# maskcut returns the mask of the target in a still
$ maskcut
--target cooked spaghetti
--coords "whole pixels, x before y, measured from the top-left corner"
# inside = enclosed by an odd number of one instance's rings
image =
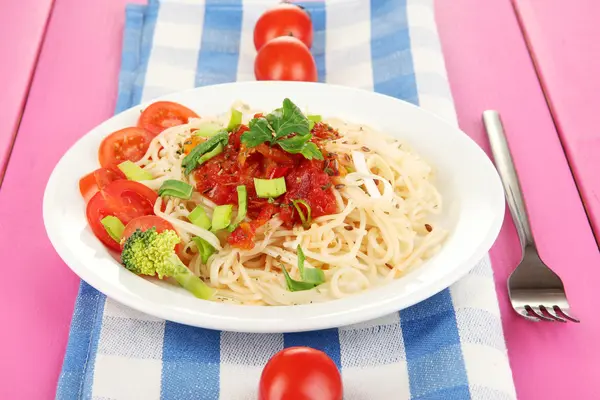
[[[286,98],[283,107],[265,115],[239,102],[233,105],[231,111],[215,117],[189,118],[187,122],[166,128],[147,142],[145,154],[134,163],[146,173],[138,182],[159,193],[153,205],[153,214],[169,223],[181,239],[177,255],[190,270],[214,291],[209,299],[250,305],[294,305],[327,301],[355,294],[397,279],[432,256],[440,249],[447,232],[431,221],[442,212],[442,199],[434,184],[434,173],[430,165],[418,156],[408,145],[365,126],[334,119],[321,120],[320,116],[305,116]],[[188,195],[175,195],[164,185],[175,181],[190,185],[193,191]],[[210,150],[205,144],[219,135],[224,139]],[[197,213],[202,214],[204,224],[195,221]],[[224,207],[227,215],[224,221],[221,217]]]

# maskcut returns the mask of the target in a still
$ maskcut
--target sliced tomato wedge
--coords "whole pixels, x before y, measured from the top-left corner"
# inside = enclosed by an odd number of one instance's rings
[[[104,245],[113,250],[120,251],[120,244],[111,237],[103,226],[101,222],[103,218],[110,215],[114,215],[111,209],[107,206],[101,193],[98,192],[91,198],[87,205],[86,212],[88,223],[94,234]]]
[[[148,188],[142,184],[137,182],[125,180],[117,180],[110,183],[91,198],[87,205],[86,214],[88,222],[92,230],[98,239],[108,247],[114,250],[120,250],[120,244],[118,243],[109,236],[101,222],[103,218],[109,215],[117,217],[125,226],[135,218],[147,215],[152,215],[154,205],[158,196],[153,190]]]
[[[124,174],[119,168],[115,167],[109,168],[100,168],[94,171],[94,175],[98,189],[102,190],[106,187],[111,183],[118,180],[124,180],[127,178]]]
[[[153,190],[138,182],[126,180],[118,180],[111,183],[99,192],[104,199],[106,204],[116,217],[118,218],[126,225],[135,218],[142,216],[154,214],[153,209],[158,196]]]
[[[115,180],[126,179],[125,175],[117,168],[100,168],[80,178],[79,185],[80,192],[86,203],[99,191]]]
[[[188,123],[189,118],[198,118],[198,115],[190,109],[178,103],[166,101],[160,101],[152,104],[145,109],[141,114],[138,121],[138,127],[143,129],[150,133],[152,136],[156,136],[164,130],[171,127]]]
[[[80,179],[79,184],[79,188],[80,192],[86,203],[88,203],[93,196],[98,192],[98,187],[96,183],[96,179],[93,172],[91,172],[86,175]]]
[[[172,224],[165,220],[157,216],[153,215],[148,215],[144,216],[138,217],[129,222],[126,226],[122,236],[122,243],[126,240],[138,229],[145,231],[154,227],[158,233],[162,232],[166,230],[174,230]]]
[[[137,127],[129,127],[114,132],[104,139],[100,145],[98,155],[101,166],[105,168],[115,167],[119,164],[127,160],[134,162],[140,160],[146,152],[152,138],[145,130]]]
[[[153,215],[148,215],[144,216],[138,217],[129,222],[126,226],[122,236],[121,247],[127,239],[138,229],[145,231],[154,227],[158,233],[168,230],[175,230],[171,223],[157,216]],[[183,245],[180,243],[175,246],[175,250],[178,254],[183,250]]]

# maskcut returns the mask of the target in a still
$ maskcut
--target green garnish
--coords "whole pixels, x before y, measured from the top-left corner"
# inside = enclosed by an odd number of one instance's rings
[[[275,198],[285,193],[287,189],[286,188],[285,178],[281,177],[280,178],[270,179],[264,179],[254,178],[254,183],[256,192],[258,197],[263,198]]]
[[[228,230],[229,232],[233,232],[241,222],[245,219],[247,212],[247,191],[245,185],[237,185],[238,203],[238,212],[236,218],[233,223],[229,225]]]
[[[212,222],[212,226],[211,231],[215,232],[219,230],[224,229],[230,224],[233,205],[219,205],[214,209],[213,213]]]
[[[127,160],[118,165],[118,167],[125,175],[129,180],[136,181],[150,180],[153,179],[152,174],[144,170],[140,167],[132,162]]]
[[[322,119],[321,115],[307,115],[307,119],[309,120],[309,130],[312,131],[312,128],[313,130],[315,124],[322,121]]]
[[[162,184],[158,191],[158,196],[170,196],[179,198],[184,199],[190,199],[193,192],[193,187],[189,184],[181,181],[175,180],[165,180]]]
[[[248,147],[254,147],[266,142],[272,145],[279,145],[284,151],[294,154],[301,154],[306,158],[310,160],[315,158],[323,161],[323,156],[316,145],[309,140],[313,137],[310,132],[309,120],[292,101],[287,98],[283,102],[283,107],[275,110],[264,117],[256,118],[252,119],[249,124],[249,130],[241,136],[241,142]]]
[[[215,253],[215,248],[203,239],[199,237],[193,237],[192,239],[196,245],[201,258],[203,264],[206,264],[210,256]]]
[[[145,231],[138,229],[125,241],[121,256],[121,260],[125,268],[138,275],[157,275],[161,279],[165,277],[173,277],[182,287],[190,292],[195,296],[202,299],[210,299],[216,291],[207,285],[187,268],[175,253],[174,248],[181,240],[174,230],[166,230],[158,234],[154,227]]]
[[[195,136],[208,137],[212,137],[214,136],[223,130],[224,129],[220,126],[216,124],[208,122],[208,123],[201,124],[198,129],[193,132],[194,137]]]
[[[309,204],[304,200],[300,199],[296,199],[298,200],[293,200],[292,203],[299,214],[303,227],[306,229],[310,228],[311,222],[312,224],[311,213],[311,208]],[[301,205],[303,205],[306,209],[306,215],[305,215],[300,206]]]
[[[185,174],[188,175],[200,164],[206,160],[200,160],[202,156],[212,151],[220,145],[222,146],[226,146],[228,142],[228,133],[223,130],[204,142],[197,145],[182,161],[182,166],[185,170]]]
[[[201,165],[208,160],[214,157],[223,152],[224,148],[224,147],[220,142],[214,149],[206,153],[199,158],[198,161],[197,166]]]
[[[299,244],[297,248],[298,258],[298,269],[302,280],[298,281],[291,278],[283,265],[281,267],[284,274],[288,290],[293,291],[291,292],[298,291],[309,290],[325,282],[325,276],[323,270],[316,268],[312,268],[304,269],[305,256]]]
[[[101,221],[102,224],[111,238],[115,240],[116,242],[120,243],[121,238],[125,228],[124,224],[116,217],[112,216],[105,216]]]
[[[233,130],[239,125],[242,123],[242,112],[239,111],[233,108],[231,110],[231,114],[229,122],[227,128],[228,132]]]
[[[209,230],[211,226],[211,221],[202,206],[196,206],[192,212],[188,216],[189,221],[193,224],[207,230]]]

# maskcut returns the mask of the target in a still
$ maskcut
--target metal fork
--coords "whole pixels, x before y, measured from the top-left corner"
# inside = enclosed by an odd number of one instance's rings
[[[543,263],[539,256],[531,230],[520,186],[506,139],[502,123],[498,111],[488,110],[483,112],[483,119],[490,143],[496,166],[504,187],[509,208],[517,230],[522,249],[522,257],[520,263],[510,276],[508,280],[508,288],[510,300],[513,308],[518,314],[532,321],[542,321],[581,322],[576,318],[572,316],[565,292],[564,286],[559,276]]]

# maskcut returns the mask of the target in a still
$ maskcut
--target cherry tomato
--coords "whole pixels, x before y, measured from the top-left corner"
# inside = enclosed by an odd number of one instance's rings
[[[113,133],[104,139],[100,145],[99,150],[99,161],[102,167],[106,168],[113,167],[127,160],[134,162],[140,160],[146,152],[149,146],[151,139],[150,135],[143,129],[135,127],[130,127],[119,130]]]
[[[109,184],[93,196],[86,206],[86,214],[89,225],[96,236],[100,241],[113,250],[120,250],[120,244],[115,241],[109,236],[101,222],[103,218],[109,215],[117,217],[125,226],[135,218],[147,215],[152,215],[154,204],[158,196],[153,190],[135,181],[121,180],[116,180]]]
[[[111,209],[107,205],[101,193],[97,192],[88,203],[86,209],[86,215],[88,223],[94,234],[104,245],[113,250],[120,251],[120,244],[110,236],[100,221],[105,217],[110,215],[114,215]]]
[[[137,217],[129,222],[126,226],[122,236],[122,243],[126,240],[138,229],[144,231],[150,229],[154,227],[158,233],[162,232],[166,230],[174,230],[173,226],[167,221],[157,216],[153,215],[147,215],[145,216]]]
[[[94,172],[91,172],[86,175],[80,179],[79,184],[79,189],[82,196],[87,204],[92,197],[98,192],[98,188],[94,174]]]
[[[153,215],[154,205],[158,197],[156,192],[142,184],[138,182],[126,180],[118,180],[111,183],[99,192],[103,197],[107,206],[112,210],[114,216],[118,218],[126,225],[133,219],[140,216],[149,215]]]
[[[138,127],[142,128],[148,132],[153,136],[157,135],[167,128],[188,123],[189,118],[198,118],[198,116],[195,112],[184,106],[174,102],[164,101],[160,101],[152,104],[145,109],[141,114],[138,121]]]
[[[103,190],[107,186],[114,181],[123,179],[127,179],[126,178],[123,172],[119,168],[115,167],[113,168],[99,168],[93,172],[96,182],[97,186],[99,190]]]
[[[287,36],[276,38],[270,41],[263,46],[258,53],[255,60],[255,75],[257,80],[309,81],[316,82],[318,77],[317,72],[316,63],[309,50],[301,41],[293,37]]]
[[[256,23],[254,30],[254,42],[256,50],[260,50],[264,44],[277,37],[286,36],[292,36],[297,38],[305,44],[309,49],[312,45],[313,39],[313,28],[311,19],[307,11],[296,5],[286,3],[282,3],[268,10],[260,16]]]
[[[324,353],[318,350],[306,347],[289,347],[275,354],[266,365],[261,376],[259,386],[259,400],[342,400],[343,394],[341,376],[334,362]]]
[[[79,185],[80,192],[86,203],[90,200],[92,196],[112,182],[121,179],[126,179],[125,175],[117,168],[100,168],[80,178]]]
[[[158,233],[168,230],[175,230],[171,223],[157,216],[153,215],[147,215],[132,219],[126,226],[122,236],[121,243],[122,247],[124,243],[137,229],[144,231],[150,229],[154,227]],[[175,252],[180,253],[183,249],[183,245],[180,243],[175,246]]]

